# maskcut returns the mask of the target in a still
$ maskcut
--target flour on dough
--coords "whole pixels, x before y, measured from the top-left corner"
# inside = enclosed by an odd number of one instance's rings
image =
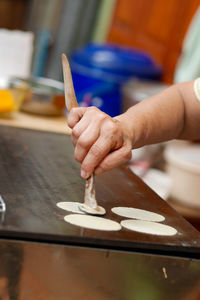
[[[84,214],[84,212],[79,209],[80,203],[78,202],[59,202],[56,204],[57,206],[58,207],[69,212],[77,213],[80,214]]]
[[[147,221],[161,222],[165,220],[165,217],[159,214],[149,211],[135,208],[129,207],[115,207],[111,209],[112,212],[123,217],[135,219]]]
[[[104,218],[95,216],[87,215],[70,214],[70,215],[65,216],[64,219],[67,222],[74,225],[90,229],[106,231],[117,231],[121,229],[121,225],[118,223],[109,219]]]
[[[174,228],[170,226],[158,223],[146,221],[138,220],[132,220],[128,219],[130,220],[125,220],[121,221],[121,225],[125,228],[130,230],[148,234],[166,236],[172,236],[176,234],[177,232],[178,231]]]

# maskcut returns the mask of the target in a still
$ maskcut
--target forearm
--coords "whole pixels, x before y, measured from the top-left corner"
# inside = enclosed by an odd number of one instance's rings
[[[151,97],[132,107],[125,113],[116,118],[125,123],[131,136],[133,149],[144,145],[156,143],[178,138],[189,139],[195,139],[200,138],[200,104],[197,100],[193,91],[193,82],[189,82],[187,83],[174,85],[156,95]]]
[[[81,163],[81,177],[88,178],[94,172],[98,174],[115,167],[129,160],[131,156],[131,149],[140,147],[146,145],[179,138],[184,139],[200,139],[200,102],[197,100],[193,90],[193,82],[189,82],[172,86],[160,93],[132,107],[125,113],[119,116],[112,118],[94,107],[86,108],[75,108],[71,110],[68,119],[68,124],[72,129],[72,140],[75,147],[74,155],[76,160]]]

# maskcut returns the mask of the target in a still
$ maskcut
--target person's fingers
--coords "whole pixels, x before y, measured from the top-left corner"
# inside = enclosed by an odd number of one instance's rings
[[[81,163],[81,176],[85,178],[89,177],[95,169],[97,173],[103,172],[116,166],[126,161],[130,158],[131,146],[125,144],[125,140],[126,136],[123,132],[123,128],[118,120],[113,119],[95,107],[91,107],[87,108],[74,108],[70,113],[68,121],[69,125],[72,129],[72,141],[75,148],[74,152],[74,156],[77,161]]]
[[[92,145],[84,159],[82,163],[81,170],[81,176],[85,178],[89,177],[93,172],[94,170],[99,164],[108,154],[111,150],[116,148],[116,144],[119,148],[119,141],[117,144],[114,135],[113,137],[106,135],[102,135],[104,136],[100,136],[98,140]]]
[[[84,131],[90,125],[98,127],[100,131],[100,125],[102,121],[106,118],[106,114],[101,112],[101,111],[94,107],[88,107],[90,108],[86,108],[86,109],[80,120],[76,124],[73,128],[72,131],[72,135],[76,137],[78,139],[80,136]]]
[[[75,147],[77,143],[77,138],[75,137],[71,134],[71,138],[73,146]]]
[[[129,145],[125,145],[119,149],[116,150],[110,153],[105,157],[94,171],[95,175],[97,175],[109,170],[122,164],[126,162],[131,159],[132,154],[131,153],[131,144]]]
[[[68,116],[67,121],[69,127],[72,128],[78,123],[84,114],[87,109],[86,107],[75,107],[77,108],[72,108]]]
[[[75,147],[79,138],[84,132],[91,123],[90,119],[88,118],[84,115],[83,115],[79,122],[73,127],[71,135],[72,142],[74,146]]]
[[[99,136],[99,127],[92,124],[89,124],[89,125],[86,129],[81,135],[78,139],[74,138],[73,141],[75,144],[74,156],[77,161],[81,163],[84,159],[88,152],[88,151],[93,144],[95,143]]]
[[[102,124],[104,121],[108,116],[104,113],[94,107],[89,107],[85,112],[80,121],[76,124],[72,130],[72,140],[73,144],[75,147],[75,151],[74,155],[76,160],[80,162],[82,162],[86,155],[89,149],[95,142],[99,136],[101,130]]]
[[[78,140],[79,138],[82,134],[87,128],[90,125],[91,121],[84,115],[80,121],[76,124],[72,130],[72,136]]]

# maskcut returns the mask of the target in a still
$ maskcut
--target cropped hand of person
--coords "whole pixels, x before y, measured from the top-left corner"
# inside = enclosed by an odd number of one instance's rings
[[[129,128],[129,120],[122,115],[114,118],[112,118],[95,107],[80,107],[72,109],[68,117],[68,124],[72,131],[72,141],[75,148],[74,153],[75,158],[81,165],[81,176],[84,178],[88,178],[92,173],[99,174],[115,167],[127,161],[131,158],[132,141],[133,139],[131,130]]]

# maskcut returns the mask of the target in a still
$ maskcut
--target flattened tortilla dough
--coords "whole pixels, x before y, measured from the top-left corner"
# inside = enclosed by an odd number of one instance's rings
[[[132,220],[128,219],[130,220],[125,220],[121,221],[121,225],[125,228],[130,230],[135,231],[142,233],[150,234],[154,235],[171,236],[175,235],[177,232],[178,231],[174,228],[170,226],[158,223],[146,221],[138,220]]]
[[[70,215],[65,216],[64,219],[67,222],[74,225],[90,229],[106,231],[117,231],[121,229],[121,225],[118,223],[109,219],[104,218],[95,216],[87,215],[70,214]]]
[[[79,208],[80,210],[87,214],[94,215],[105,215],[106,213],[105,209],[103,207],[99,206],[98,205],[95,209],[86,205],[85,203],[81,204],[80,203]]]
[[[161,222],[165,220],[165,217],[159,214],[149,211],[135,208],[129,207],[115,207],[111,209],[112,212],[123,217],[134,219],[142,220],[147,221]]]
[[[80,207],[80,203],[78,202],[59,202],[56,204],[57,206],[58,207],[69,212],[77,213],[80,214],[84,214],[84,212],[80,210],[79,205]]]

